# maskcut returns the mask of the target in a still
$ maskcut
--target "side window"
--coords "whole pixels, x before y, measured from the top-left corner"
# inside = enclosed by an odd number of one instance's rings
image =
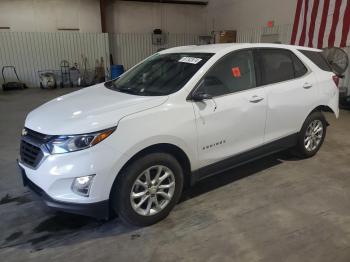
[[[295,75],[294,73],[295,78],[301,77],[302,76],[306,74],[308,70],[307,69],[303,63],[301,61],[295,54],[291,53],[292,59],[293,60]]]
[[[201,81],[199,85],[198,91],[208,94],[214,97],[227,94],[245,90],[256,87],[255,79],[254,62],[252,52],[248,50],[240,51],[228,55],[223,58],[212,67]]]
[[[259,66],[261,73],[261,79],[262,85],[270,84],[284,81],[289,80],[294,78],[294,65],[292,60],[292,56],[290,55],[290,51],[285,50],[271,49],[262,49],[258,51],[259,55]]]

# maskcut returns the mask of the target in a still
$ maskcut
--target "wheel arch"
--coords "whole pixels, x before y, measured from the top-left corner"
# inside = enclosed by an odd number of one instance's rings
[[[308,114],[308,116],[315,112],[330,112],[334,114],[336,117],[336,114],[332,108],[330,106],[326,105],[320,105],[316,107]],[[325,117],[325,119],[328,127],[329,123]]]
[[[112,188],[111,186],[110,195],[111,196],[113,188],[117,181],[120,173],[131,163],[141,157],[148,154],[158,152],[167,153],[171,155],[176,158],[183,170],[184,174],[184,186],[186,187],[190,185],[191,163],[189,158],[187,154],[179,147],[173,144],[167,143],[157,143],[159,144],[154,144],[147,147],[134,154],[122,167],[116,176]]]
[[[306,115],[304,119],[300,124],[299,127],[299,131],[300,131],[306,120],[312,113],[317,112],[330,112],[334,114],[335,116],[336,114],[332,108],[326,105],[320,105],[318,106],[317,106]],[[329,123],[326,118],[325,118],[327,126],[329,126]]]
[[[318,106],[311,111],[309,115],[314,112],[330,112],[335,114],[334,110],[329,106],[327,105],[320,105]]]

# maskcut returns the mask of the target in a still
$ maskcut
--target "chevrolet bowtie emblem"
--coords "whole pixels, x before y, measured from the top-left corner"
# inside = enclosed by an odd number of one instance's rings
[[[22,130],[22,136],[26,136],[28,133],[28,132],[25,128],[23,129]]]

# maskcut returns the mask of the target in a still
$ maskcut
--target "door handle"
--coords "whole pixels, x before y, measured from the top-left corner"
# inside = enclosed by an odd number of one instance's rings
[[[250,97],[249,101],[252,103],[257,103],[263,100],[264,98],[257,95],[254,95]]]
[[[303,87],[304,89],[308,89],[312,87],[312,83],[307,82],[305,83],[304,83]]]

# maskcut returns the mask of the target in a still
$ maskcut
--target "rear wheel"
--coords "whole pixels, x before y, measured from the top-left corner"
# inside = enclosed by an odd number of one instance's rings
[[[301,130],[299,134],[298,142],[296,147],[296,151],[299,156],[306,158],[314,156],[318,151],[322,145],[325,138],[326,133],[327,123],[324,116],[321,112],[314,112],[309,115],[305,121]]]
[[[138,226],[147,226],[155,223],[165,218],[169,213],[178,201],[181,195],[183,186],[183,172],[181,167],[177,160],[171,155],[163,153],[152,153],[137,159],[125,168],[118,176],[112,194],[112,206],[123,222]]]

